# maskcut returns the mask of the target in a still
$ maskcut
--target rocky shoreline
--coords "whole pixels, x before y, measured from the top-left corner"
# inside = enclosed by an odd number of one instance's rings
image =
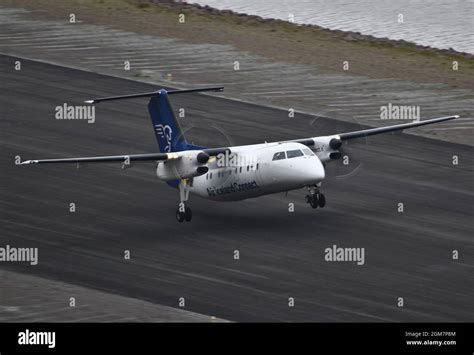
[[[436,54],[442,54],[462,57],[466,59],[474,59],[474,54],[457,51],[452,48],[446,49],[442,49],[429,46],[420,45],[406,40],[395,40],[384,37],[377,37],[352,31],[346,31],[329,29],[321,26],[310,24],[298,24],[276,19],[266,19],[259,16],[236,12],[231,10],[220,10],[207,5],[203,6],[198,4],[168,0],[149,0],[149,2],[155,4],[175,10],[179,9],[196,14],[220,16],[225,16],[233,18],[237,20],[251,23],[274,24],[304,28],[328,34],[349,42],[362,42],[396,48],[407,48],[424,52]]]

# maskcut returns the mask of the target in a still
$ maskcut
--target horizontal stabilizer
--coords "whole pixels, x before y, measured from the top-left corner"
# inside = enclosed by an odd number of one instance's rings
[[[100,98],[90,100],[86,100],[85,103],[94,104],[106,101],[110,101],[117,100],[138,98],[147,97],[158,96],[162,93],[166,93],[167,95],[184,93],[203,92],[210,91],[221,92],[225,89],[222,85],[217,87],[209,87],[189,89],[185,89],[179,90],[181,89],[171,90],[161,89],[156,91],[143,93],[115,96]]]

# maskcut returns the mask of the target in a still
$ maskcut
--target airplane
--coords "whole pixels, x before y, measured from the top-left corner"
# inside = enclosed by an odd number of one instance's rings
[[[192,221],[192,212],[188,204],[190,193],[215,201],[235,201],[304,188],[308,190],[305,200],[313,208],[323,208],[326,203],[325,195],[320,191],[322,182],[325,178],[325,165],[341,157],[340,149],[344,141],[456,119],[461,116],[456,115],[376,128],[370,128],[357,131],[285,141],[247,145],[211,148],[191,144],[187,142],[179,123],[174,114],[169,99],[169,95],[198,92],[215,91],[223,91],[223,86],[191,89],[171,90],[162,89],[150,92],[100,98],[84,101],[89,104],[96,104],[107,101],[149,97],[148,108],[160,152],[156,153],[30,160],[22,161],[20,165],[52,163],[67,163],[122,162],[122,168],[130,167],[131,162],[156,161],[156,172],[158,179],[179,190],[180,201],[176,213],[177,222]]]

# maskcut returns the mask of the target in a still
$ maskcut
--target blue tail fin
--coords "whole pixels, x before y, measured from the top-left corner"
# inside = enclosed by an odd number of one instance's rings
[[[175,94],[199,92],[207,92],[212,91],[219,92],[223,91],[224,86],[217,86],[215,87],[208,87],[189,89],[174,89],[168,91],[164,89],[157,91],[133,94],[105,97],[84,101],[90,104],[97,104],[101,102],[117,100],[130,99],[146,97],[151,97],[148,106],[149,111],[154,128],[155,133],[159,146],[161,152],[171,152],[195,149],[201,149],[202,147],[192,145],[188,145],[186,141],[179,123],[176,119],[168,99],[168,94]]]
[[[163,89],[159,91],[159,95],[151,97],[148,104],[148,108],[154,128],[155,133],[158,144],[159,144],[160,152],[171,152],[187,150],[189,148],[178,121],[177,121],[170,104],[166,90]]]

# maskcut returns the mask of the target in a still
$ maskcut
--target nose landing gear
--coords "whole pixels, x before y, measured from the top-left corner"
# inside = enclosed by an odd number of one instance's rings
[[[177,221],[181,223],[181,222],[186,221],[188,222],[191,221],[192,217],[192,210],[184,205],[184,207],[181,207],[181,203],[176,212],[176,217]]]
[[[189,197],[189,186],[186,180],[182,179],[179,184],[180,200],[180,202],[178,208],[176,212],[176,217],[177,221],[181,223],[181,222],[185,221],[187,222],[191,221],[192,217],[192,211],[188,206],[187,208],[186,203]]]
[[[317,185],[313,185],[308,187],[309,194],[305,197],[306,202],[313,208],[317,208],[318,206],[322,208],[326,205],[326,200],[324,194],[320,193],[319,190],[320,186]]]

